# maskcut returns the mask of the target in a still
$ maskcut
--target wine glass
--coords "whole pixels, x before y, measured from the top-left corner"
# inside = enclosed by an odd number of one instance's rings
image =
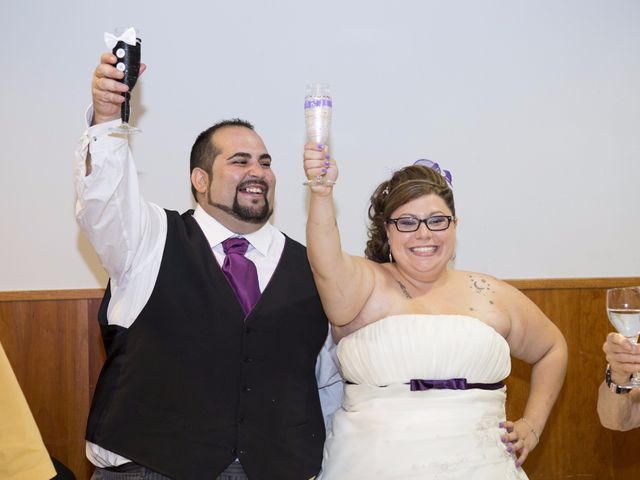
[[[329,85],[322,83],[313,83],[306,86],[304,106],[307,140],[319,144],[326,145],[329,139],[332,113],[332,100]],[[321,174],[314,179],[305,181],[304,185],[310,186],[325,185],[332,185],[336,182],[327,179]]]
[[[124,78],[120,81],[129,87],[128,91],[123,93],[124,101],[121,106],[121,117],[122,123],[116,127],[110,129],[111,132],[129,135],[127,134],[139,133],[141,130],[129,124],[131,92],[137,81],[140,72],[141,50],[141,46],[140,31],[132,27],[117,27],[114,31],[115,36],[110,36],[112,42],[107,41],[108,47],[115,40],[115,45],[111,47],[113,54],[117,57],[116,68],[124,73]],[[105,33],[105,40],[108,38]]]
[[[632,344],[637,344],[640,331],[640,286],[630,287],[615,288],[607,290],[606,308],[609,319],[619,333],[628,339]],[[640,373],[634,373],[626,386],[629,387],[640,387]]]

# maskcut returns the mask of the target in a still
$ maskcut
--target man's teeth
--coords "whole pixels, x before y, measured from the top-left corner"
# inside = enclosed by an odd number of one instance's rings
[[[248,187],[244,189],[246,192],[251,193],[261,194],[263,193],[263,189],[259,187]]]
[[[411,251],[419,253],[432,253],[436,251],[438,247],[434,246],[429,246],[427,247],[417,247],[411,248]]]

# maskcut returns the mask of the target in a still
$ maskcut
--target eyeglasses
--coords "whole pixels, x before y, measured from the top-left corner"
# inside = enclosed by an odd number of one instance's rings
[[[455,218],[453,216],[435,215],[425,219],[421,219],[411,216],[406,216],[393,219],[393,218],[388,219],[386,223],[394,223],[398,232],[414,232],[418,230],[421,223],[425,224],[428,230],[433,231],[440,231],[447,230],[452,222]]]

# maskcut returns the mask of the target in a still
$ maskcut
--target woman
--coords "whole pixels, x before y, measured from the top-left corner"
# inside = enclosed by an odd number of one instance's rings
[[[350,256],[341,250],[330,185],[312,186],[307,227],[308,254],[322,301],[338,343],[337,352],[346,382],[343,407],[334,414],[333,429],[325,445],[322,480],[379,479],[527,479],[520,466],[538,442],[563,382],[567,358],[566,344],[560,331],[530,300],[513,287],[488,275],[449,269],[448,264],[455,254],[457,220],[451,188],[439,170],[416,164],[395,172],[390,180],[380,184],[371,197],[369,239],[364,258]],[[533,365],[530,389],[523,417],[515,422],[506,421],[504,407],[506,389],[500,382],[510,373],[510,354]],[[305,174],[310,180],[320,175],[334,183],[339,173],[324,147],[307,143],[304,154]]]

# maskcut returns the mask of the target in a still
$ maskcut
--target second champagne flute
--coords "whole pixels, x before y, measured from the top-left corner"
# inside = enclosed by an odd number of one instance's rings
[[[640,287],[621,287],[607,290],[606,308],[609,319],[619,333],[626,337],[631,343],[637,344],[640,333]],[[629,387],[640,387],[640,373],[634,373],[626,386]]]

